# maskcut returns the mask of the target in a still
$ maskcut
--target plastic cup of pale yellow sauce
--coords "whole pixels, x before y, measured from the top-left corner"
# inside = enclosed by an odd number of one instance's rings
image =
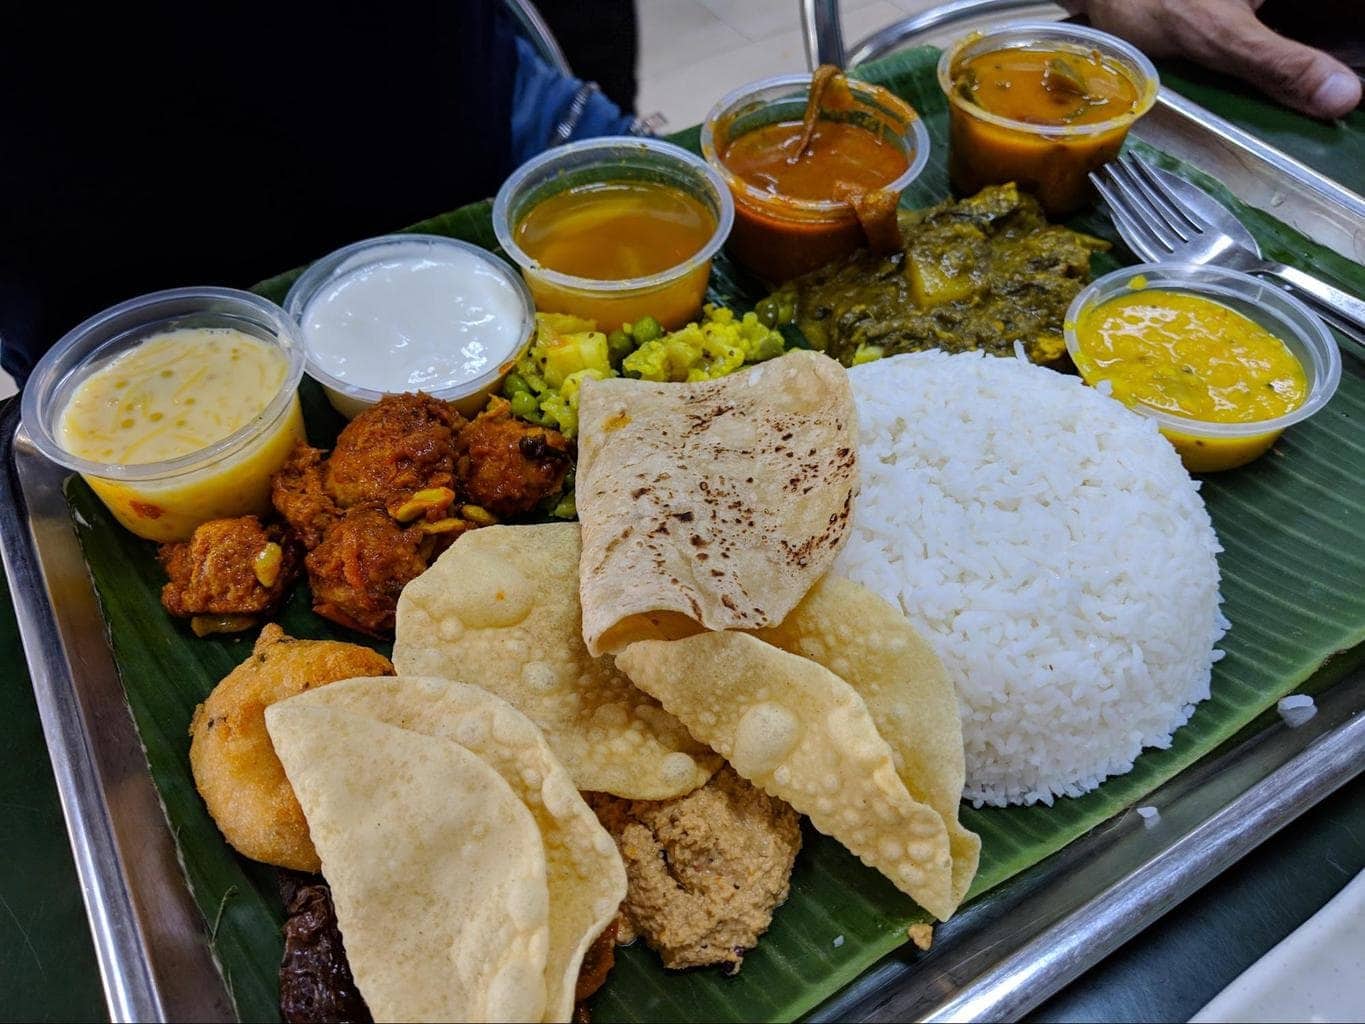
[[[1090,312],[1111,299],[1151,290],[1189,293],[1217,302],[1247,317],[1281,340],[1304,370],[1307,386],[1305,402],[1279,417],[1250,422],[1212,422],[1181,416],[1137,402],[1129,407],[1155,420],[1191,473],[1223,471],[1245,465],[1268,450],[1285,429],[1314,415],[1331,399],[1339,383],[1341,371],[1340,351],[1327,328],[1307,307],[1281,289],[1245,273],[1197,264],[1161,263],[1125,267],[1097,279],[1080,292],[1072,302],[1064,320],[1064,333],[1067,349],[1087,383],[1098,385],[1097,374],[1087,374],[1081,326]]]
[[[270,506],[270,478],[305,434],[297,392],[305,361],[294,324],[278,306],[256,295],[230,288],[176,288],[131,299],[92,317],[64,336],[37,364],[22,396],[22,423],[37,448],[52,461],[78,472],[125,528],[146,539],[161,542],[187,539],[197,525],[215,518],[268,513]],[[79,387],[95,374],[150,339],[175,331],[239,332],[277,351],[283,360],[282,378],[271,394],[259,394],[259,411],[239,428],[209,444],[173,457],[142,463],[106,462],[79,456],[62,445],[62,419]]]
[[[495,198],[492,214],[493,226],[499,245],[519,267],[539,311],[570,314],[596,321],[601,330],[611,330],[650,316],[667,329],[678,329],[696,317],[702,307],[713,257],[730,233],[735,211],[729,192],[719,175],[697,156],[673,144],[657,140],[615,137],[585,140],[549,150],[524,164],[505,182]],[[517,229],[536,205],[570,190],[590,190],[595,186],[635,181],[668,186],[694,198],[714,219],[714,231],[695,252],[669,268],[643,276],[609,280],[589,278],[553,270],[533,258],[517,241]]]
[[[936,71],[949,108],[949,178],[956,193],[969,196],[988,185],[1012,182],[1037,196],[1050,216],[1062,216],[1083,207],[1092,195],[1087,173],[1116,157],[1133,123],[1152,107],[1160,87],[1156,69],[1141,51],[1121,39],[1095,29],[1057,22],[1021,22],[998,25],[972,33],[944,51]],[[1136,109],[1103,121],[1072,124],[1031,123],[998,115],[965,98],[956,87],[961,67],[975,57],[1011,49],[1058,51],[1084,57],[1097,53],[1105,64],[1127,78],[1137,92]]]

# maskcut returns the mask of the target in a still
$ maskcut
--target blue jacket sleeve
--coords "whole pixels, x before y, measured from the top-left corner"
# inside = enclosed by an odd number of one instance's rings
[[[512,112],[512,161],[518,165],[553,145],[575,140],[604,136],[645,133],[638,119],[624,113],[593,85],[563,74],[543,60],[527,40],[517,37],[516,42],[517,61]]]

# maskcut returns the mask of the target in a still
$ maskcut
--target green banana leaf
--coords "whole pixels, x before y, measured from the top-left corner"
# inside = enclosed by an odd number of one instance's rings
[[[1365,628],[1365,547],[1360,543],[1365,486],[1365,366],[1348,355],[1338,396],[1313,419],[1290,430],[1268,455],[1247,468],[1206,479],[1203,492],[1224,550],[1220,559],[1225,612],[1232,624],[1214,673],[1212,693],[1167,749],[1145,752],[1131,771],[1082,798],[1027,808],[964,810],[964,822],[984,839],[975,895],[998,886],[1125,808],[1238,733],[1286,694],[1319,686],[1361,662]],[[189,769],[187,728],[194,706],[250,651],[249,639],[198,639],[165,615],[157,602],[162,579],[153,547],[120,529],[84,484],[73,477],[68,496],[130,704],[218,962],[242,1020],[276,1020],[281,911],[274,871],[236,856],[221,838],[194,789]],[[671,974],[641,945],[620,951],[616,968],[592,1007],[595,1020],[786,1020],[801,1016],[906,941],[906,925],[926,918],[913,903],[834,842],[808,828],[787,901],[737,977],[725,978],[716,969]],[[903,53],[862,72],[913,102],[928,124],[934,150],[927,168],[905,197],[908,205],[923,206],[946,196],[946,114],[933,72],[936,50]],[[1200,180],[1239,211],[1271,257],[1311,266],[1357,292],[1365,292],[1365,269],[1327,252],[1265,214],[1241,206],[1211,181]],[[415,229],[460,237],[494,248],[487,203],[479,203],[417,225]],[[313,615],[306,586],[299,586],[282,613],[281,625],[293,635],[359,640]],[[709,299],[747,309],[763,292],[721,257],[713,274]],[[304,382],[305,411],[313,443],[328,446],[341,425],[314,385]],[[257,290],[280,301],[297,271],[264,282]],[[1074,221],[1077,228],[1115,238],[1107,221],[1092,213]],[[1133,259],[1120,247],[1094,261],[1097,275]],[[695,148],[695,132],[677,139]]]

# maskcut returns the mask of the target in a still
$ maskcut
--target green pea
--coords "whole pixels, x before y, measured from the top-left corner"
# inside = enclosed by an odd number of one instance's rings
[[[610,332],[607,336],[607,341],[610,359],[615,363],[629,354],[635,348],[631,338],[624,330],[618,329]]]
[[[538,411],[538,403],[536,397],[526,390],[513,392],[510,398],[511,411],[514,415],[526,419],[531,419]]]
[[[663,336],[663,329],[655,318],[647,316],[634,323],[632,331],[636,344],[641,345],[659,338]]]
[[[504,393],[510,397],[519,393],[525,393],[529,394],[531,390],[526,380],[518,373],[512,372],[506,378],[504,384]]]

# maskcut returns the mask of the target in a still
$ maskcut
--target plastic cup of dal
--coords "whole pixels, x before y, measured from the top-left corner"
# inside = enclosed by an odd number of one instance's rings
[[[1156,421],[1191,473],[1212,472],[1235,468],[1253,460],[1270,448],[1285,429],[1314,415],[1333,397],[1341,377],[1341,357],[1337,345],[1322,321],[1297,299],[1275,286],[1243,272],[1196,264],[1158,263],[1125,267],[1098,278],[1079,293],[1069,307],[1064,320],[1065,343],[1073,362],[1080,368],[1088,364],[1078,329],[1088,313],[1111,299],[1153,290],[1189,293],[1217,302],[1252,320],[1282,341],[1304,370],[1308,388],[1304,403],[1273,419],[1245,422],[1212,422],[1182,416],[1138,402],[1129,405],[1135,411]],[[1081,375],[1089,385],[1098,383],[1081,368]]]
[[[395,234],[365,240],[338,249],[311,265],[289,290],[284,309],[298,325],[309,375],[323,387],[331,404],[349,419],[389,394],[420,391],[455,404],[463,415],[476,415],[528,347],[536,329],[531,294],[514,270],[493,254],[472,244],[439,235]]]
[[[729,235],[734,219],[734,206],[724,182],[702,159],[674,144],[654,139],[610,137],[584,140],[551,149],[522,165],[504,184],[495,198],[492,214],[494,230],[500,246],[520,268],[540,311],[573,315],[595,321],[602,330],[610,330],[651,315],[666,329],[680,328],[696,316],[702,307],[713,257]],[[686,194],[714,221],[710,235],[689,255],[668,268],[641,276],[604,279],[585,277],[552,269],[529,254],[518,241],[517,230],[538,205],[565,193],[584,192],[629,182],[666,186]]]

